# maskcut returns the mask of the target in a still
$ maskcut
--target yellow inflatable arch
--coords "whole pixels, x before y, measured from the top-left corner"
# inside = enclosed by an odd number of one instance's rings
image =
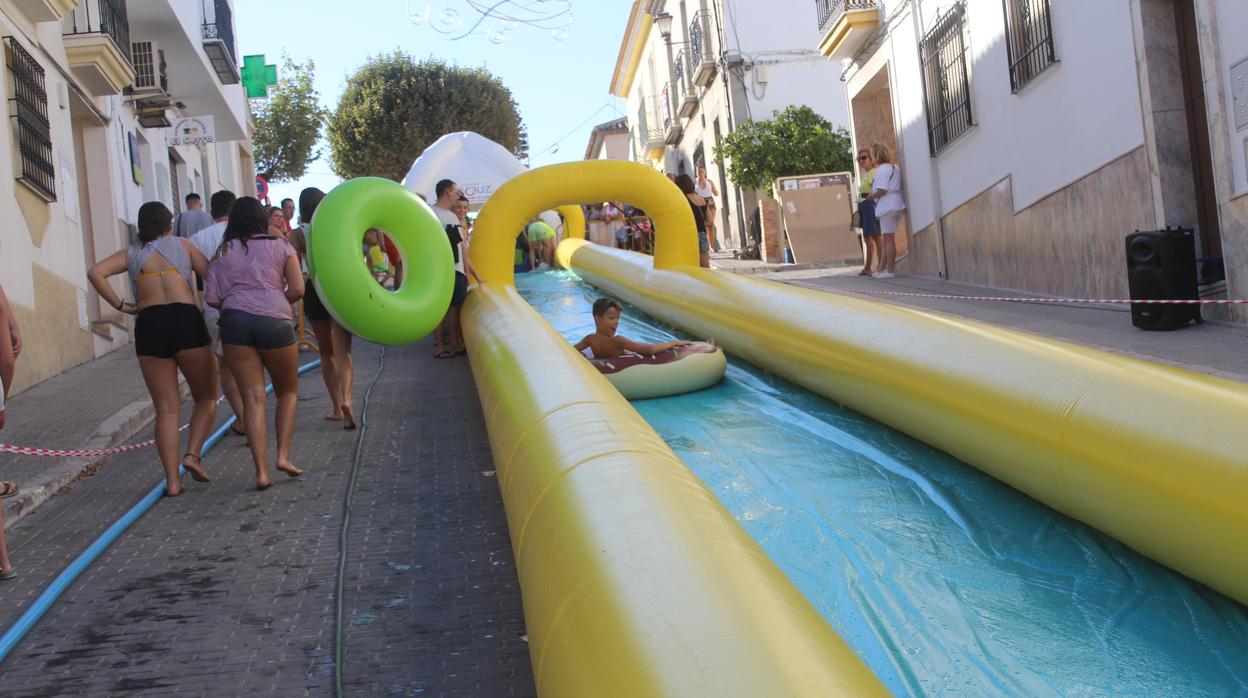
[[[493,195],[479,216],[470,255],[484,282],[469,295],[464,310],[464,329],[502,493],[523,596],[532,663],[539,695],[579,697],[708,696],[887,696],[884,687],[716,498],[619,393],[520,297],[513,285],[513,251],[516,232],[534,213],[560,205],[622,199],[645,208],[660,231],[655,263],[673,267],[697,264],[696,232],[687,199],[663,175],[636,163],[598,161],[541,168],[512,179]]]
[[[571,224],[567,238],[584,238],[584,219],[578,204],[623,200],[646,210],[657,231],[654,261],[655,267],[661,269],[698,265],[697,233],[689,203],[676,186],[662,174],[643,164],[621,161],[598,160],[554,165],[530,171],[508,181],[493,194],[478,216],[473,232],[474,242],[470,252],[473,264],[482,281],[510,283],[514,282],[514,245],[516,234],[537,212],[557,207],[572,224],[573,217],[579,221],[579,232],[573,233]]]
[[[557,207],[557,211],[563,216],[564,222],[563,240],[572,239],[586,239],[586,221],[583,210],[580,205],[567,205]]]

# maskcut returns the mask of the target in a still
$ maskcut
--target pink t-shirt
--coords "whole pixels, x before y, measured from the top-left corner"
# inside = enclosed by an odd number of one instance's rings
[[[232,241],[224,254],[211,263],[205,284],[206,302],[210,305],[220,305],[222,311],[237,310],[256,315],[291,320],[292,316],[291,305],[285,295],[286,285],[284,267],[287,258],[297,255],[294,248],[284,240],[269,236],[263,236],[249,240],[245,251],[239,241]]]

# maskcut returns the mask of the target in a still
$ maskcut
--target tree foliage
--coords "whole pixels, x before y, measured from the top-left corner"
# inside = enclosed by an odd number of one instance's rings
[[[287,181],[299,179],[305,174],[309,163],[320,157],[316,147],[328,112],[320,106],[318,94],[314,88],[314,63],[311,59],[301,64],[294,62],[285,56],[281,78],[268,98],[251,109],[256,128],[253,137],[254,155],[258,174],[271,181]]]
[[[331,116],[328,128],[333,170],[341,177],[380,176],[400,181],[422,151],[444,134],[459,131],[473,131],[500,144],[513,153],[522,153],[522,126],[517,106],[509,89],[495,76],[484,69],[454,66],[433,58],[418,62],[399,50],[392,54],[375,56],[349,78],[336,112]]]
[[[747,121],[725,137],[714,152],[715,159],[722,164],[728,160],[728,175],[737,186],[747,189],[770,189],[778,177],[829,172],[853,171],[852,145],[849,133],[843,128],[834,128],[832,124],[807,106],[788,106],[784,111],[775,111],[771,120]]]

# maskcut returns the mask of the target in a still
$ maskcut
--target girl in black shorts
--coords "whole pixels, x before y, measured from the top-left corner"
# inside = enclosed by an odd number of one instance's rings
[[[92,266],[87,277],[101,298],[119,311],[135,315],[135,345],[141,371],[156,409],[155,432],[157,447],[166,477],[166,496],[178,496],[183,488],[178,474],[180,437],[178,425],[181,403],[177,375],[179,369],[188,382],[194,402],[186,450],[180,462],[197,482],[210,480],[201,468],[200,454],[215,417],[217,392],[216,363],[202,313],[196,303],[194,275],[206,276],[208,260],[188,239],[172,236],[172,213],[160,202],[148,202],[139,209],[137,242]],[[123,302],[106,279],[128,271],[136,303]]]

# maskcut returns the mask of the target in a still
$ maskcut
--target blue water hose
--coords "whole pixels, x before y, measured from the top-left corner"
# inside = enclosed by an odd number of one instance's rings
[[[64,591],[132,524],[151,508],[164,494],[166,484],[163,480],[155,486],[137,503],[105,531],[65,569],[57,577],[7,631],[0,638],[0,662],[4,661],[15,647],[51,607]],[[205,454],[221,440],[227,431],[236,422],[236,417],[232,416],[206,440],[201,453]],[[297,374],[301,375],[320,366],[321,361],[318,359],[299,367]],[[273,384],[267,384],[266,395],[272,391]],[[180,465],[179,473],[184,475],[185,471]]]

